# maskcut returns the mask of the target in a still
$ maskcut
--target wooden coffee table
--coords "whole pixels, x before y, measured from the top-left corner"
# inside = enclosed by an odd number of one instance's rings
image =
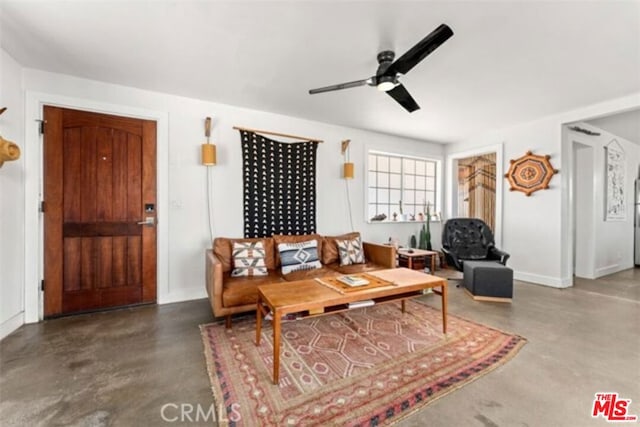
[[[304,317],[311,317],[349,310],[349,304],[372,299],[375,304],[400,301],[404,313],[406,300],[422,295],[425,289],[441,288],[433,291],[442,297],[442,307],[443,333],[448,332],[446,327],[447,297],[447,280],[442,278],[405,268],[397,268],[371,272],[360,275],[374,279],[377,287],[364,287],[360,289],[341,289],[335,285],[335,278],[314,279],[263,285],[258,287],[258,294],[256,324],[256,345],[260,345],[262,324],[262,318],[271,312],[273,327],[273,382],[278,385],[279,377],[279,363],[282,318],[289,314],[297,313]]]

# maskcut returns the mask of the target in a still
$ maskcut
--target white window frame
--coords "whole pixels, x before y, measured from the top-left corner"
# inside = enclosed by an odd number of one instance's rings
[[[369,207],[372,203],[370,199],[370,194],[371,185],[369,177],[369,156],[372,155],[392,157],[400,159],[401,164],[400,181],[400,193],[402,198],[405,188],[405,181],[404,160],[406,159],[423,161],[435,164],[435,173],[433,176],[435,181],[433,190],[435,206],[431,206],[432,217],[432,221],[439,221],[441,217],[443,185],[442,159],[425,156],[419,156],[388,152],[370,149],[366,151],[365,166],[365,207],[364,211],[365,217],[365,222],[370,224],[405,223],[412,223],[419,222],[416,214],[415,220],[401,220],[399,216],[396,221],[393,221],[392,212],[389,213],[387,218],[383,221],[371,221],[372,215],[369,215]],[[389,200],[391,205],[391,197],[389,194]],[[419,205],[415,201],[412,205]],[[426,177],[432,175],[423,175]],[[425,191],[431,191],[426,188]]]

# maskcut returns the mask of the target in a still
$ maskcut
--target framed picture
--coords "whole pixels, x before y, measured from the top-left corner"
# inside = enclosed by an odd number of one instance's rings
[[[626,220],[626,204],[625,183],[626,161],[624,150],[615,138],[605,148],[605,221],[622,221]]]

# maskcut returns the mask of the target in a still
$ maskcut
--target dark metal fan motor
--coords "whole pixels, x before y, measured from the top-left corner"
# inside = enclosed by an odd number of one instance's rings
[[[395,55],[394,51],[382,51],[377,56],[379,65],[375,75],[367,79],[338,84],[320,88],[309,90],[309,94],[314,94],[368,85],[377,87],[381,91],[386,92],[410,113],[420,108],[419,106],[406,89],[398,80],[399,75],[404,75],[453,35],[453,31],[446,24],[442,24],[394,62]]]

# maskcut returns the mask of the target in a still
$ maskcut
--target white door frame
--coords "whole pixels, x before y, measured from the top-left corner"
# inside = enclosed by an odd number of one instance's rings
[[[575,155],[578,144],[591,150],[591,155],[595,157],[594,147],[587,139],[582,137],[582,134],[567,129],[567,140],[570,146],[571,165],[569,179],[569,203],[571,211],[570,215],[571,223],[571,238],[569,241],[571,257],[569,258],[570,272],[574,276],[576,267],[575,263],[576,249],[575,240],[578,232],[577,225],[577,211],[576,201],[577,197],[576,186],[576,175],[578,171],[578,166]],[[596,192],[592,191],[591,195],[590,206],[592,214],[590,221],[590,230],[593,238],[588,241],[587,253],[588,252],[588,270],[586,279],[595,279],[595,241],[594,237],[596,232],[596,219],[598,210],[596,200]],[[593,175],[592,189],[596,190],[595,173]],[[594,164],[592,156],[592,172]]]

